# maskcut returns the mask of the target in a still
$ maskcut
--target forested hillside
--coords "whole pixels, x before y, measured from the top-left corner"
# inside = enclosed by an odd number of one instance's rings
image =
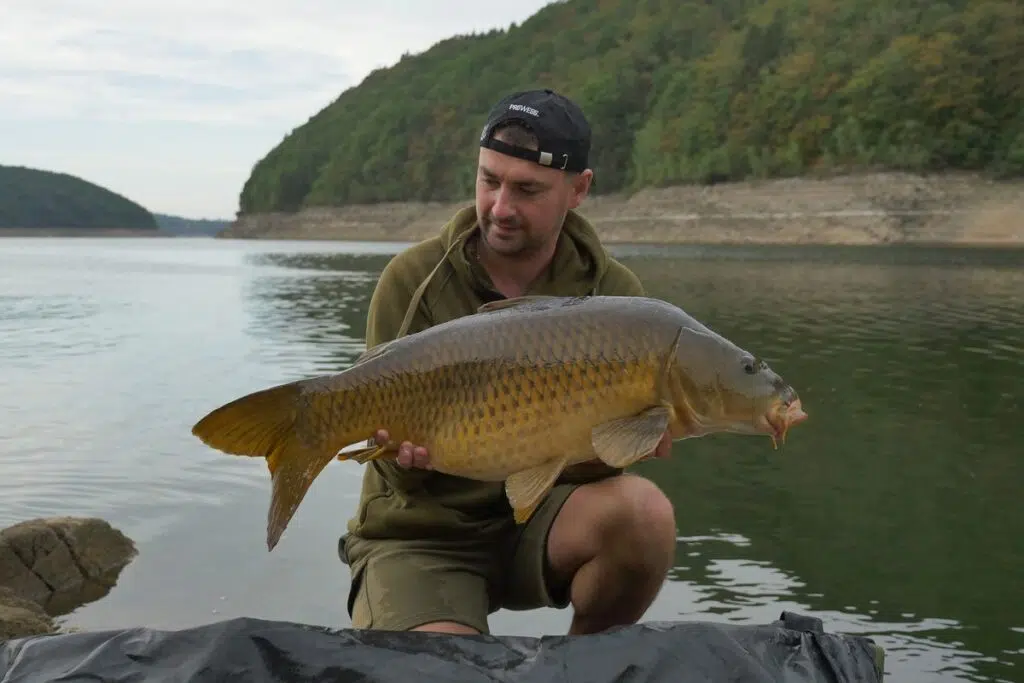
[[[106,229],[158,229],[152,214],[142,206],[116,193],[72,175],[22,167],[0,166],[0,228],[39,229],[62,228]]]
[[[292,132],[255,166],[239,197],[241,212],[293,211],[305,207],[408,200],[452,200],[472,194],[475,141],[489,105],[512,89],[551,86],[577,99],[590,116],[595,134],[595,193],[683,183],[875,168],[913,170],[974,169],[1002,176],[1024,174],[1024,6],[1017,0],[758,0],[569,0],[548,5],[521,25],[480,35],[453,38],[372,74]]]

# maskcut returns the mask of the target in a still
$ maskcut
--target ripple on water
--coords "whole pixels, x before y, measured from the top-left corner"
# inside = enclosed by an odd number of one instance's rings
[[[168,508],[206,504],[215,505],[248,489],[266,490],[266,469],[250,467],[251,461],[207,454],[194,444],[177,453],[162,449],[140,448],[127,456],[123,450],[112,448],[108,451],[75,447],[73,434],[67,434],[65,438],[69,448],[61,451],[46,442],[10,439],[0,445],[4,449],[3,478],[0,482],[0,527],[38,516],[75,515],[113,517],[131,525],[131,515],[150,506]],[[140,467],[144,468],[146,477],[140,477]],[[182,452],[192,452],[194,457],[185,456]]]
[[[739,556],[729,548],[748,549],[752,547],[751,541],[741,534],[723,532],[679,537],[678,541],[687,547],[687,562],[671,571],[669,588],[675,594],[684,589],[690,598],[676,615],[683,618],[718,619],[733,623],[756,625],[773,621],[785,610],[821,618],[828,632],[864,635],[873,639],[886,650],[886,679],[914,681],[932,680],[926,676],[939,676],[950,683],[989,679],[979,673],[979,665],[997,664],[994,658],[966,648],[964,644],[950,637],[949,633],[962,629],[963,625],[953,619],[931,618],[905,614],[902,621],[880,618],[876,600],[863,611],[850,604],[839,609],[819,607],[828,603],[828,596],[808,590],[806,582],[768,562]]]
[[[82,294],[30,295],[0,296],[0,335],[3,339],[2,348],[3,360],[10,368],[33,369],[55,360],[83,358],[117,348],[138,333],[130,327],[108,324],[130,304],[101,304]]]

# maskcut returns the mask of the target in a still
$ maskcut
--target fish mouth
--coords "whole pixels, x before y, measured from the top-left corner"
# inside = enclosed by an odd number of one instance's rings
[[[761,417],[761,427],[772,439],[773,447],[777,449],[779,445],[784,444],[788,430],[794,426],[808,419],[808,415],[803,409],[799,398],[794,397],[791,401],[781,401],[777,403]]]

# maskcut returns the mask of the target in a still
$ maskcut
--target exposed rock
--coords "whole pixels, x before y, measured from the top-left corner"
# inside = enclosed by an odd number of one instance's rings
[[[46,613],[38,603],[19,597],[12,589],[0,586],[0,640],[2,640],[55,632],[56,628],[51,617]]]
[[[25,521],[0,531],[0,639],[49,632],[54,629],[52,617],[64,614],[81,605],[103,597],[115,584],[120,572],[138,554],[134,543],[104,520],[95,518],[58,517]]]

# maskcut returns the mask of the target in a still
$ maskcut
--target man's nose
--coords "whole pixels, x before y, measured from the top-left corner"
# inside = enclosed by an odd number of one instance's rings
[[[491,213],[497,217],[510,217],[514,215],[514,208],[510,190],[505,186],[501,186],[495,194],[495,198]]]

